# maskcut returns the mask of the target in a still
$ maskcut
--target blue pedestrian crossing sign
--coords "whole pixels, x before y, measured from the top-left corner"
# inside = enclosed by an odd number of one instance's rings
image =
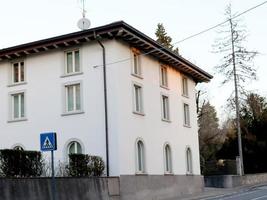
[[[51,132],[47,133],[41,133],[40,136],[40,146],[41,151],[50,151],[57,150],[57,144],[56,133],[54,132]]]

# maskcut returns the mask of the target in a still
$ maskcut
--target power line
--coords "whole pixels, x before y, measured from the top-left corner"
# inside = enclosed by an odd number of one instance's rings
[[[246,10],[239,14],[238,14],[235,16],[220,23],[211,27],[197,33],[189,36],[177,42],[173,43],[173,45],[180,43],[184,41],[192,38],[202,34],[209,31],[222,25],[226,23],[230,20],[236,19],[236,18],[240,17],[240,16],[245,14],[263,5],[267,3],[267,1],[264,1],[264,2],[253,7]]]
[[[267,3],[267,1],[265,1],[261,3],[246,10],[236,15],[231,18],[224,21],[213,26],[203,30],[197,33],[191,35],[183,39],[172,44],[173,45],[184,42],[185,41],[200,35],[218,27],[226,23],[230,20],[236,19],[237,18],[259,7]],[[133,59],[131,58],[126,58],[114,62],[106,63],[106,65],[110,65],[119,63],[127,61]],[[141,56],[148,55],[154,52],[154,51],[163,49],[166,47],[160,47],[142,54],[138,55]],[[93,67],[98,67],[103,65],[97,65]]]

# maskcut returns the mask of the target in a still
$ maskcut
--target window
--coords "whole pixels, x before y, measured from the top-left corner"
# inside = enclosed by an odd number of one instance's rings
[[[165,169],[165,173],[172,173],[172,162],[171,149],[169,144],[166,144],[164,148],[164,154],[165,164],[164,162]]]
[[[16,146],[12,148],[15,150],[22,151],[24,151],[24,148],[20,146]]]
[[[192,174],[193,173],[192,166],[192,158],[191,149],[188,147],[186,150],[186,168],[187,174]]]
[[[25,117],[25,97],[23,92],[21,93],[19,93],[11,94],[11,119],[14,120],[21,119]]]
[[[190,126],[190,116],[189,105],[188,104],[184,104],[184,125],[186,126]]]
[[[143,108],[142,93],[142,87],[140,85],[134,84],[133,86],[134,88],[133,87],[134,92],[133,90],[134,94],[134,112],[139,113],[143,113]]]
[[[136,53],[133,53],[133,67],[132,71],[133,75],[141,76],[142,75],[140,61],[140,55]]]
[[[76,50],[72,51],[66,52],[66,66],[65,73],[68,74],[80,72],[80,54],[79,50]]]
[[[184,77],[182,79],[182,93],[183,95],[188,97],[188,79]]]
[[[162,119],[165,120],[169,121],[170,120],[169,107],[169,97],[164,95],[162,95]]]
[[[17,84],[15,83],[20,83],[25,81],[24,72],[25,71],[24,62],[15,62],[17,63],[13,63],[12,66],[12,83]]]
[[[144,149],[144,145],[142,141],[140,140],[138,140],[136,144],[136,149],[137,153],[136,151],[137,164],[136,162],[137,168],[137,173],[145,173],[145,160]]]
[[[66,112],[74,112],[81,111],[81,90],[80,83],[76,83],[78,84],[65,85],[66,99]]]
[[[68,154],[81,154],[82,152],[82,148],[80,143],[76,141],[71,142],[68,146]]]
[[[164,87],[168,87],[168,82],[167,71],[167,67],[162,65],[161,64],[160,71],[160,85]]]

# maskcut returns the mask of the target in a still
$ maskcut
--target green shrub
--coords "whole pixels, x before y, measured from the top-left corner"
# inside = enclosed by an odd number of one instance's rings
[[[105,168],[104,163],[104,162],[101,157],[95,156],[90,156],[86,154],[70,154],[69,157],[69,163],[66,168],[67,168],[67,173],[69,176],[76,177],[98,176],[100,176],[102,175]]]
[[[4,150],[0,150],[0,166],[1,176],[8,177],[36,177],[41,175],[42,171],[43,161],[41,152],[35,151],[25,151],[9,149],[2,149]]]
[[[89,164],[92,177],[93,176],[99,176],[103,175],[103,174],[105,167],[104,161],[103,161],[101,157],[95,156],[89,156],[90,161]]]

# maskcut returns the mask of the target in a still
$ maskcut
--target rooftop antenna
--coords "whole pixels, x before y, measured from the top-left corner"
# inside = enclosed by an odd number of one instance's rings
[[[82,30],[82,31],[90,28],[91,23],[90,20],[85,17],[86,12],[85,7],[85,0],[81,0],[82,2],[82,17],[78,22],[77,24],[78,28]]]

